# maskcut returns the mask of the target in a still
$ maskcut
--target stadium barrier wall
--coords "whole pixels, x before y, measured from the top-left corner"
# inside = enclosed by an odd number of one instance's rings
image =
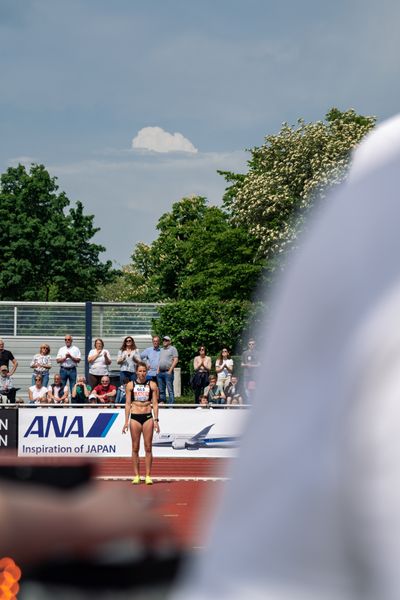
[[[131,440],[130,433],[122,434],[125,419],[124,410],[92,407],[88,408],[54,408],[38,406],[16,410],[4,409],[8,412],[18,414],[18,456],[31,457],[59,456],[68,457],[131,457]],[[158,457],[230,457],[236,455],[248,411],[234,407],[221,409],[184,408],[160,408],[160,435],[155,434],[153,440],[153,456]]]
[[[0,450],[4,450],[14,452],[16,451],[18,443],[18,410],[11,410],[0,406]]]

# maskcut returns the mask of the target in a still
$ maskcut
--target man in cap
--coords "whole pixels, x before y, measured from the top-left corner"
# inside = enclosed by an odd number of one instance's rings
[[[166,399],[166,388],[168,391],[168,404],[173,404],[175,400],[174,395],[174,370],[178,362],[178,353],[176,348],[171,343],[171,338],[168,336],[163,336],[163,346],[160,351],[160,357],[157,375],[157,381],[160,393],[159,402],[165,403]]]
[[[13,380],[10,374],[7,366],[3,365],[0,368],[0,396],[5,396],[8,400],[8,402],[15,403],[15,399],[17,388],[15,388]]]

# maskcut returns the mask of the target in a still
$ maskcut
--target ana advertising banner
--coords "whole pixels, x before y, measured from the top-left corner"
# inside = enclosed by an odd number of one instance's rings
[[[54,409],[37,407],[33,409],[26,408],[20,410],[18,438],[18,456],[25,456],[86,456],[131,456],[131,443],[128,435],[122,435],[122,430],[124,423],[124,410],[96,409],[76,409],[70,408]]]
[[[19,417],[18,438],[18,456],[63,456],[131,457],[131,438],[129,433],[122,434],[125,418],[124,411],[101,408],[81,409],[66,408],[54,409],[37,407],[33,409],[21,409]],[[159,415],[161,432],[153,438],[153,456],[166,457],[196,456],[203,457],[228,457],[236,454],[248,410],[228,409],[174,409],[162,408]]]
[[[195,408],[191,409],[170,409],[164,408],[159,410],[160,426],[160,435],[153,435],[153,455],[163,457],[180,457],[184,456],[197,457],[229,457],[236,456],[248,411],[247,409],[208,409]]]
[[[0,450],[16,450],[17,446],[17,432],[18,414],[18,410],[9,408],[0,407]]]

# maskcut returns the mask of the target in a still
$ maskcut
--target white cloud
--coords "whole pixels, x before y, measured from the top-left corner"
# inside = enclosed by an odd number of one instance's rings
[[[132,140],[132,148],[149,150],[161,153],[178,152],[192,153],[193,154],[198,152],[197,148],[186,138],[182,134],[177,132],[172,134],[157,126],[155,127],[148,127],[142,128]]]

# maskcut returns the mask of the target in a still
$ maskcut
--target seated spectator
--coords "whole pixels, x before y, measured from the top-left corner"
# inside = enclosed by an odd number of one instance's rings
[[[209,384],[204,390],[204,395],[207,396],[209,404],[225,404],[226,401],[224,392],[220,388],[217,384],[217,378],[214,374],[210,376]]]
[[[4,343],[3,339],[0,338],[0,366],[6,366],[8,370],[9,368],[9,363],[10,361],[12,363],[12,367],[10,371],[10,376],[13,376],[17,368],[18,364],[18,362],[10,351],[4,349]]]
[[[116,387],[110,383],[110,379],[109,376],[103,376],[101,379],[101,383],[95,387],[89,397],[89,402],[96,404],[96,403],[103,404],[115,403],[116,393]]]
[[[206,395],[201,395],[199,399],[199,405],[197,408],[197,410],[205,409],[208,408],[212,410],[212,406],[209,405],[208,398]]]
[[[238,379],[236,375],[232,375],[231,380],[228,384],[224,389],[224,393],[226,397],[227,403],[228,405],[233,404],[243,404],[242,392],[239,383]]]
[[[56,404],[65,404],[69,403],[68,392],[68,385],[62,385],[62,380],[60,374],[54,374],[54,382],[48,388],[48,402]]]
[[[109,351],[104,348],[104,344],[103,339],[97,338],[94,343],[94,348],[88,353],[89,373],[89,382],[92,388],[100,384],[102,377],[109,374],[109,366],[112,361]]]
[[[29,397],[29,404],[48,404],[48,388],[43,385],[42,377],[40,374],[35,376],[35,384],[30,387],[28,391]]]
[[[86,378],[81,374],[78,378],[77,382],[74,386],[71,393],[71,403],[76,404],[84,404],[88,403],[90,393],[92,389],[90,385],[86,384]]]
[[[229,351],[225,348],[223,348],[215,364],[215,368],[217,375],[217,382],[222,392],[224,387],[229,383],[234,366],[233,360],[230,357]]]
[[[117,391],[115,404],[120,405],[125,405],[126,397],[126,387],[127,383],[131,380],[127,377],[125,377],[122,383],[119,387]]]
[[[194,369],[194,373],[191,379],[191,386],[194,391],[195,395],[195,404],[199,403],[199,399],[204,392],[204,388],[208,385],[209,381],[209,375],[211,368],[211,358],[206,355],[206,348],[203,346],[199,346],[199,354],[194,358],[193,365]]]
[[[47,387],[49,380],[49,371],[52,365],[51,361],[50,350],[50,346],[47,344],[42,344],[39,349],[39,353],[34,355],[32,360],[29,366],[33,369],[32,380],[32,385],[36,384],[35,383],[35,378],[37,374],[42,376],[43,385]]]
[[[13,379],[10,375],[7,367],[3,365],[0,368],[0,395],[6,397],[8,402],[15,403],[15,399],[16,391],[20,388],[15,388],[14,384]]]
[[[240,405],[244,403],[241,401],[239,396],[234,396],[232,399],[230,406]]]

